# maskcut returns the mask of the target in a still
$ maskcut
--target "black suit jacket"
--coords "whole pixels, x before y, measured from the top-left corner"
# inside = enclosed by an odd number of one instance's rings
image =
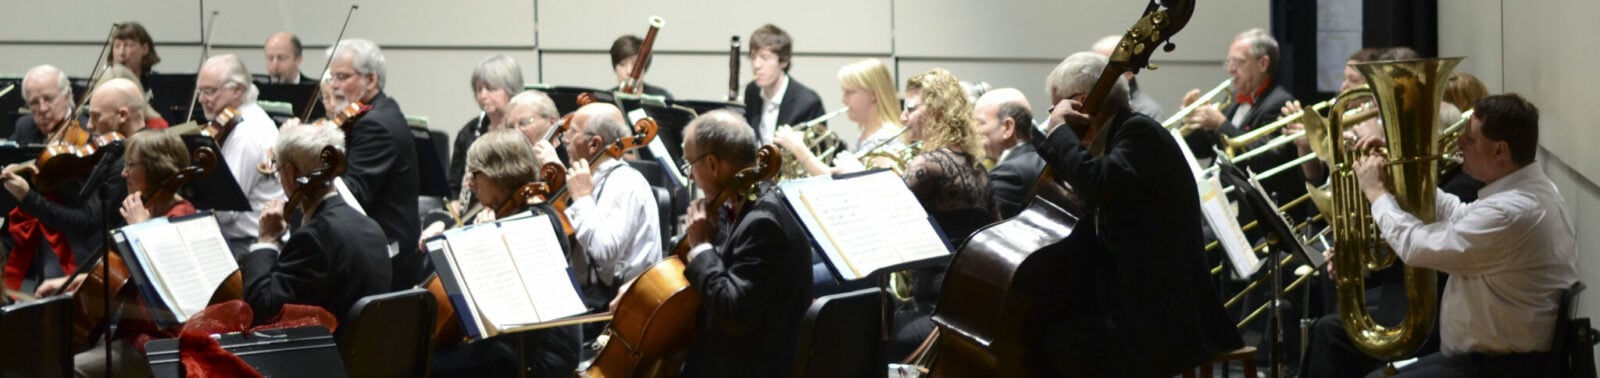
[[[393,260],[393,290],[405,289],[420,283],[425,275],[424,255],[403,247],[415,244],[420,235],[420,221],[418,217],[417,204],[419,193],[418,163],[414,140],[399,105],[381,92],[371,100],[371,109],[346,131],[347,170],[344,178],[351,192],[370,217],[378,223],[389,243],[396,243],[408,252],[398,254]]]
[[[798,331],[812,299],[811,254],[810,245],[798,222],[790,213],[777,191],[769,191],[745,207],[728,236],[689,262],[685,274],[703,300],[698,311],[693,339],[684,369],[684,376],[705,377],[723,377],[786,376],[792,374],[798,341]]]
[[[308,222],[292,232],[287,243],[279,250],[260,248],[249,252],[239,261],[245,292],[245,300],[252,307],[256,324],[267,322],[277,315],[283,305],[289,303],[320,306],[330,312],[342,323],[355,302],[366,296],[390,291],[390,269],[384,236],[376,223],[357,212],[337,195],[322,200]]]
[[[792,125],[807,121],[824,115],[825,111],[820,98],[812,89],[800,83],[791,76],[779,108],[778,117],[776,125]],[[748,123],[757,130],[757,136],[760,140],[760,128],[762,120],[764,105],[760,87],[753,80],[744,88],[745,117]]]
[[[1015,147],[1006,155],[1005,159],[997,163],[989,173],[990,184],[1000,218],[1007,219],[1016,216],[1023,208],[1030,190],[1044,167],[1044,162],[1030,143],[1024,142]]]
[[[1058,128],[1051,136],[1034,138],[1034,146],[1056,175],[1068,182],[1091,213],[1093,224],[1079,223],[1074,235],[1094,236],[1084,250],[1072,251],[1095,263],[1064,267],[1069,275],[1104,278],[1078,281],[1087,286],[1069,292],[1088,296],[1090,303],[1100,304],[1100,313],[1065,317],[1047,333],[1068,344],[1051,358],[1055,362],[1086,358],[1066,351],[1095,351],[1092,363],[1130,377],[1167,377],[1194,366],[1222,351],[1231,350],[1243,344],[1209,280],[1201,231],[1201,211],[1192,174],[1176,143],[1157,121],[1124,109],[1118,113],[1107,135],[1105,155],[1094,157],[1069,128]],[[1058,365],[1034,370],[1043,375],[1080,375],[1079,367]]]
[[[1231,122],[1241,105],[1236,102],[1223,109],[1222,113],[1229,121],[1223,123],[1217,132],[1197,131],[1185,138],[1196,158],[1210,158],[1216,156],[1212,146],[1220,146],[1221,136],[1235,137],[1277,120],[1281,117],[1281,107],[1295,98],[1282,87],[1272,84],[1269,90],[1255,102],[1245,115],[1243,123],[1236,125]],[[1263,179],[1262,186],[1271,194],[1274,201],[1281,206],[1305,194],[1304,184],[1306,180],[1301,169],[1288,169],[1282,173]],[[1298,150],[1292,145],[1284,145],[1241,164],[1258,174],[1288,162],[1298,157]],[[1290,211],[1291,219],[1296,221],[1306,218],[1314,208],[1308,203]],[[1274,133],[1251,144],[1250,148],[1259,147],[1279,134]],[[1241,215],[1241,221],[1246,222],[1254,219],[1254,215]],[[1250,210],[1241,210],[1241,214],[1255,214]]]
[[[18,118],[10,139],[20,145],[23,145],[35,143],[42,144],[47,141],[47,137],[37,125],[36,121],[31,114],[26,114]]]
[[[16,206],[36,218],[43,224],[62,233],[68,238],[76,263],[81,266],[101,248],[107,248],[104,238],[108,231],[126,224],[125,219],[116,213],[122,200],[128,195],[125,180],[115,175],[123,167],[122,156],[107,155],[106,158],[117,159],[110,167],[111,172],[103,184],[82,202],[77,195],[87,183],[83,182],[86,178],[75,179],[61,183],[55,189],[53,201],[36,187],[31,188]],[[0,194],[11,199],[10,193]]]

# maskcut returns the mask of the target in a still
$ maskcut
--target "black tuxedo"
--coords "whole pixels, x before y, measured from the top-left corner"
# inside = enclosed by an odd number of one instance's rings
[[[1015,147],[988,172],[991,189],[1000,218],[1007,219],[1015,216],[1024,209],[1028,194],[1044,167],[1044,163],[1030,143],[1024,142]]]
[[[290,303],[319,306],[330,312],[342,323],[354,304],[363,297],[390,291],[390,270],[383,233],[375,222],[357,212],[339,196],[335,195],[321,200],[309,221],[291,233],[287,243],[280,250],[258,248],[245,255],[240,262],[246,302],[252,306],[255,323],[264,323],[277,315],[283,305]]]
[[[788,84],[780,105],[776,125],[795,125],[824,115],[825,111],[820,98],[813,90],[797,81],[792,77],[788,77]],[[758,140],[771,140],[771,134],[763,138],[761,128],[764,105],[760,87],[753,81],[744,88],[745,117],[748,123],[756,130]]]
[[[1060,127],[1046,139],[1036,132],[1033,144],[1057,176],[1069,182],[1091,215],[1079,223],[1071,239],[1086,240],[1073,258],[1089,263],[1062,265],[1062,269],[1082,287],[1069,288],[1067,300],[1096,304],[1093,308],[1063,309],[1043,332],[1045,345],[1060,345],[1056,348],[1030,348],[1048,356],[1036,356],[1034,372],[1047,376],[1115,373],[1125,377],[1166,377],[1195,366],[1218,353],[1240,347],[1243,343],[1210,282],[1209,267],[1204,260],[1200,210],[1194,179],[1179,147],[1157,121],[1122,109],[1101,138],[1105,138],[1105,155],[1094,157],[1069,127]]]
[[[693,339],[684,369],[684,376],[715,377],[783,376],[792,374],[798,341],[798,330],[812,299],[811,255],[810,244],[799,223],[791,214],[777,191],[769,191],[744,207],[735,226],[723,221],[721,229],[733,229],[710,250],[701,253],[687,264],[685,275],[703,299],[698,311]]]
[[[18,118],[12,135],[10,139],[20,145],[33,144],[44,144],[47,140],[48,136],[44,134],[37,124],[34,118],[31,114],[26,114]]]
[[[371,108],[346,133],[347,170],[344,179],[351,192],[367,213],[380,227],[389,243],[398,243],[403,252],[393,258],[392,290],[409,288],[421,282],[425,275],[424,256],[405,247],[416,243],[420,235],[420,222],[417,209],[417,203],[420,190],[418,163],[413,137],[399,106],[393,99],[380,92],[370,101]]]
[[[1200,159],[1215,157],[1213,146],[1220,146],[1221,136],[1235,137],[1278,120],[1283,106],[1294,98],[1288,91],[1274,84],[1270,84],[1270,89],[1256,101],[1245,115],[1242,123],[1237,125],[1230,122],[1242,106],[1236,101],[1221,111],[1227,120],[1215,132],[1202,130],[1191,133],[1186,139],[1192,152]],[[1305,194],[1304,184],[1306,180],[1301,169],[1291,168],[1281,173],[1262,180],[1262,186],[1271,194],[1274,201],[1281,206]],[[1298,150],[1293,145],[1286,145],[1246,161],[1242,165],[1258,174],[1288,162],[1298,157]],[[1304,219],[1312,209],[1308,202],[1297,209],[1289,212],[1292,220]],[[1250,144],[1252,148],[1260,146],[1279,134],[1275,133]],[[1252,215],[1244,215],[1241,220],[1245,222],[1254,219]],[[1254,213],[1242,209],[1241,213]]]

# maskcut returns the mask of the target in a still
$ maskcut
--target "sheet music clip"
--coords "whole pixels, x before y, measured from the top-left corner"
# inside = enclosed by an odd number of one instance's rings
[[[1293,232],[1291,224],[1278,210],[1279,206],[1269,197],[1256,178],[1253,172],[1248,174],[1235,165],[1223,154],[1218,154],[1217,159],[1220,179],[1235,187],[1241,197],[1256,213],[1257,218],[1261,225],[1265,226],[1270,238],[1277,239],[1273,242],[1290,253],[1300,257],[1315,269],[1321,269],[1326,261],[1320,253],[1315,253]]]
[[[210,173],[196,179],[180,191],[184,197],[192,202],[197,209],[247,212],[253,210],[249,202],[229,168],[221,149],[211,137],[198,134],[181,135],[190,154],[202,147],[209,147],[216,151],[217,164]],[[252,172],[246,174],[259,174]]]

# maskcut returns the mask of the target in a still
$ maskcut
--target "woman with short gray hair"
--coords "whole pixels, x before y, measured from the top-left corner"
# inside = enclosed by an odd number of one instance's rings
[[[506,128],[505,110],[511,97],[522,91],[524,85],[521,68],[513,58],[505,55],[494,55],[478,63],[471,76],[470,83],[476,102],[480,109],[480,113],[468,121],[458,132],[454,140],[448,175],[451,193],[466,193],[463,189],[463,178],[465,174],[467,150],[478,137],[492,131]]]

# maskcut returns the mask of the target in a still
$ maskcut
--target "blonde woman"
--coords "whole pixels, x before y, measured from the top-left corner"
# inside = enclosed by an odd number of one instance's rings
[[[830,167],[822,162],[805,144],[800,132],[788,127],[782,127],[775,133],[774,142],[796,157],[809,175],[820,175],[838,171],[858,171],[864,169],[858,161],[858,157],[874,151],[894,151],[904,146],[902,135],[904,128],[900,121],[901,116],[893,80],[886,65],[877,59],[866,59],[849,64],[839,69],[838,76],[842,92],[842,104],[848,108],[847,117],[860,126],[860,134],[854,146],[847,151],[838,153],[834,159],[835,167]]]

